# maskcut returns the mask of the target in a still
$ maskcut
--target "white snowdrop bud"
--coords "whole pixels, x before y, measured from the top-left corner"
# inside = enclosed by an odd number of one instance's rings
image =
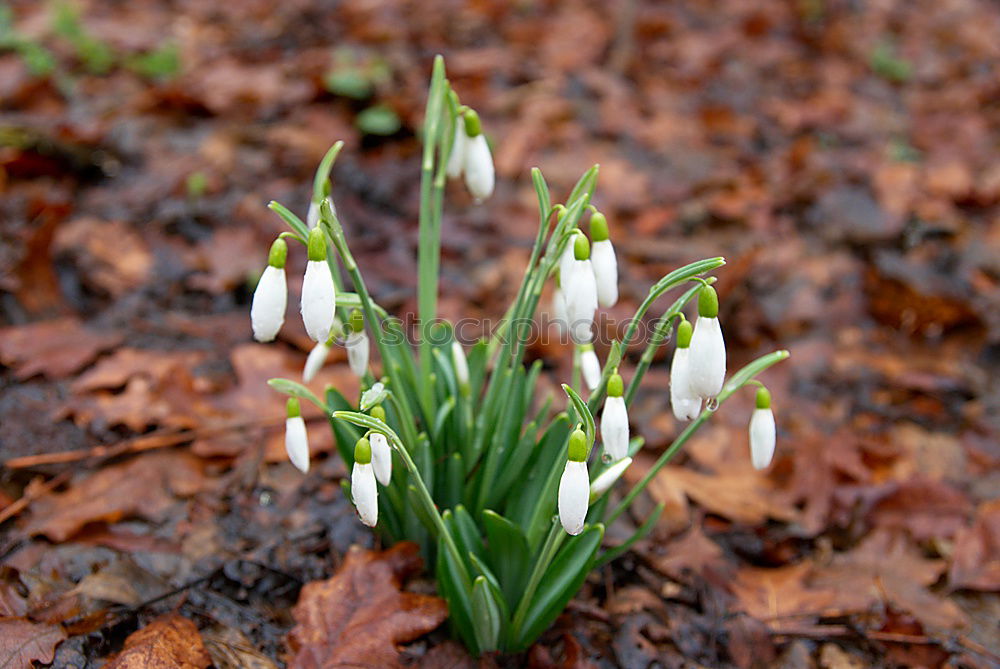
[[[623,396],[624,386],[621,376],[616,372],[609,377],[607,388],[607,394],[601,419],[601,436],[605,452],[610,455],[613,461],[617,461],[627,457],[629,442],[629,424],[626,404]]]
[[[757,390],[756,399],[756,407],[752,415],[749,427],[749,436],[752,464],[755,469],[760,470],[765,469],[771,462],[775,447],[775,423],[771,407],[771,399],[769,391],[762,387]]]
[[[568,449],[568,458],[560,481],[558,495],[558,509],[560,521],[565,531],[571,535],[578,535],[583,529],[589,505],[590,493],[589,475],[586,461],[587,455],[586,435],[578,428],[570,435]]]
[[[377,524],[378,516],[377,490],[375,474],[372,462],[372,448],[368,439],[363,437],[356,443],[354,454],[355,461],[352,469],[351,488],[352,497],[360,518],[365,525],[373,527]]]
[[[330,351],[330,347],[328,342],[319,342],[313,347],[308,356],[303,371],[302,377],[305,384],[311,382],[318,372],[324,365]]]
[[[690,347],[692,336],[692,326],[687,320],[683,320],[678,326],[677,333],[677,345],[671,366],[670,381],[670,396],[673,413],[677,420],[686,421],[695,419],[701,413],[701,398],[693,394],[690,387]]]
[[[308,246],[308,260],[303,283],[300,309],[307,334],[314,341],[323,342],[327,340],[334,321],[336,302],[335,288],[330,268],[326,261],[327,250],[325,237],[320,228],[315,228],[309,233]]]
[[[557,328],[560,338],[568,332],[568,325],[566,309],[565,295],[558,283],[552,294],[552,319]]]
[[[295,398],[288,398],[286,406],[286,421],[285,444],[287,454],[292,464],[303,473],[307,473],[310,465],[310,454],[306,427],[300,411],[299,401]]]
[[[601,212],[595,212],[591,218],[590,224],[591,238],[593,242],[591,252],[591,259],[595,276],[599,306],[610,307],[615,305],[618,299],[618,265],[614,248],[610,240],[606,218]]]
[[[689,383],[692,393],[702,398],[715,397],[721,390],[725,379],[726,365],[726,348],[718,318],[718,298],[715,290],[710,286],[704,286],[699,295],[698,308],[699,316],[694,328],[690,349]]]
[[[463,120],[460,116],[456,121],[454,135],[454,140],[448,162],[446,168],[446,173],[449,178],[458,178],[462,174],[464,166],[466,149],[468,142]]]
[[[353,373],[360,378],[367,372],[370,353],[370,341],[364,329],[364,322],[360,310],[354,309],[350,317],[350,332],[347,336],[345,344],[347,349],[349,366]]]
[[[287,293],[286,278],[284,269],[287,255],[287,243],[279,237],[273,242],[269,254],[268,265],[263,272],[253,295],[251,309],[251,322],[255,340],[263,342],[272,341],[276,336],[284,321],[287,302]]]
[[[377,432],[370,432],[369,437],[372,453],[372,462],[376,478],[383,486],[389,486],[391,482],[392,468],[392,452],[385,435]],[[382,406],[375,406],[370,410],[370,415],[384,423],[386,419],[386,415]]]
[[[595,479],[590,486],[590,502],[591,504],[611,488],[611,487],[622,475],[632,462],[632,457],[625,457],[611,465]]]
[[[463,394],[468,392],[469,388],[469,371],[467,359],[461,344],[457,340],[453,340],[451,344],[451,352],[452,364],[457,381]]]
[[[490,148],[485,136],[481,131],[478,115],[470,109],[464,116],[466,133],[467,137],[464,148],[464,173],[466,186],[475,199],[477,203],[489,197],[493,192],[495,183],[495,171]]]
[[[561,278],[566,302],[567,319],[570,325],[571,338],[578,344],[586,344],[592,340],[592,324],[597,308],[597,293],[596,282],[590,260],[590,246],[586,237],[580,233],[574,240],[574,255],[575,259],[567,276]]]
[[[600,364],[595,351],[593,345],[588,343],[578,346],[581,369],[584,381],[590,391],[594,391],[600,383],[602,372]]]

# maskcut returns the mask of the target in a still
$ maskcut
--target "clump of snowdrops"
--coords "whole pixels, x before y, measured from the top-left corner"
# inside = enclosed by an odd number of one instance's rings
[[[667,274],[651,287],[620,341],[613,341],[602,365],[592,343],[595,312],[618,301],[617,262],[608,219],[591,204],[599,167],[587,169],[562,204],[553,204],[542,173],[531,171],[540,211],[537,236],[516,297],[493,335],[467,348],[455,338],[453,327],[437,318],[441,217],[447,177],[462,178],[477,203],[490,197],[495,179],[490,149],[476,112],[462,104],[449,84],[441,57],[434,64],[423,130],[418,262],[418,346],[413,351],[400,320],[390,316],[369,292],[331,198],[329,174],[342,143],[334,144],[318,168],[306,223],[277,202],[270,205],[291,228],[274,242],[250,309],[255,338],[272,341],[284,321],[287,298],[284,268],[289,240],[301,244],[308,257],[301,298],[301,313],[307,333],[316,343],[305,364],[302,382],[273,378],[269,384],[287,395],[286,447],[292,464],[307,473],[310,456],[299,400],[309,400],[328,414],[339,452],[352,474],[342,487],[363,521],[388,541],[414,540],[434,562],[439,593],[448,601],[452,631],[473,653],[524,650],[552,623],[581,586],[590,571],[620,556],[653,528],[663,508],[661,504],[628,540],[614,547],[602,547],[605,526],[615,521],[713,412],[744,385],[756,387],[756,407],[749,424],[750,457],[755,468],[767,467],[774,449],[775,429],[768,390],[754,377],[789,354],[782,350],[763,356],[726,379],[726,354],[711,271],[725,265],[722,257],[699,260]],[[628,408],[657,350],[677,331],[669,401],[677,420],[688,423],[639,482],[613,501],[612,491],[643,441],[630,433]],[[550,313],[573,344],[574,372],[562,400],[538,395],[541,361],[525,365],[525,345],[546,284],[555,285]],[[361,381],[361,397],[348,399],[331,386],[319,396],[307,387],[333,346],[344,344],[351,368]],[[639,325],[662,296],[673,290],[680,293],[658,318],[630,375],[623,367],[623,352],[636,342]],[[381,363],[377,375],[368,352],[373,343]]]

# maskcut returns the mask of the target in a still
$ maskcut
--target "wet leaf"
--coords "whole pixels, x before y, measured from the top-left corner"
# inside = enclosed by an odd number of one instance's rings
[[[86,327],[78,319],[70,317],[0,329],[0,362],[7,366],[15,368],[17,378],[24,380],[39,373],[51,379],[61,379],[85,367],[101,352],[114,347],[123,339],[120,333],[101,333]]]
[[[125,641],[124,649],[107,665],[107,669],[206,669],[212,662],[196,626],[192,621],[177,615],[167,615],[156,619],[146,626],[131,634]]]

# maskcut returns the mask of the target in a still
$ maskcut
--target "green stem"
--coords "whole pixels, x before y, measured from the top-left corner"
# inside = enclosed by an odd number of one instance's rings
[[[517,638],[538,586],[544,574],[566,536],[559,522],[553,520],[551,527],[537,561],[532,572],[525,590],[522,596],[512,622],[511,638]]]

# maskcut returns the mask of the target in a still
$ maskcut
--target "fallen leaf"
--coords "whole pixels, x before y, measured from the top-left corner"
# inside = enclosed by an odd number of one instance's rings
[[[219,624],[201,631],[202,639],[216,669],[277,669],[278,665],[255,647],[242,632],[235,628]]]
[[[152,273],[155,259],[145,239],[135,227],[123,221],[104,221],[91,217],[82,217],[59,227],[55,240],[56,252],[72,255],[82,270],[81,275],[95,287],[117,298],[133,291],[146,283]]]
[[[156,619],[146,626],[134,632],[125,640],[124,649],[107,665],[107,669],[204,669],[210,666],[212,662],[196,626],[193,622],[183,617],[171,614]]]
[[[963,588],[988,591],[1000,591],[1000,499],[983,503],[979,508],[972,527],[962,529],[957,533],[948,578],[951,587],[957,589]]]
[[[55,647],[67,637],[61,626],[32,622],[23,618],[0,618],[0,667],[7,669],[27,669],[33,666],[34,660],[45,664],[53,662]]]
[[[137,515],[156,520],[161,519],[165,511],[180,497],[192,496],[204,484],[203,461],[183,450],[146,454],[120,464],[105,467],[70,486],[68,491],[43,497],[34,503],[25,531],[30,535],[42,534],[57,542],[65,541],[88,523],[101,521],[113,522],[132,515]]]
[[[122,339],[121,334],[97,332],[86,327],[76,318],[69,317],[0,329],[0,362],[7,366],[15,368],[16,377],[21,381],[39,373],[51,379],[61,379],[78,371],[91,362],[100,352],[115,347]]]
[[[402,666],[398,644],[409,642],[437,628],[447,618],[447,605],[441,598],[402,591],[403,582],[422,568],[418,545],[402,541],[386,551],[378,552],[352,547],[339,571],[331,579],[305,584],[292,614],[297,623],[287,640],[294,654],[288,666],[296,668],[347,666],[390,667]]]
[[[761,524],[771,518],[788,522],[794,521],[797,514],[791,509],[777,503],[771,492],[773,488],[765,474],[749,470],[743,473],[705,474],[681,467],[666,466],[657,475],[664,487],[681,489],[686,495],[710,512],[734,521],[752,525]]]

